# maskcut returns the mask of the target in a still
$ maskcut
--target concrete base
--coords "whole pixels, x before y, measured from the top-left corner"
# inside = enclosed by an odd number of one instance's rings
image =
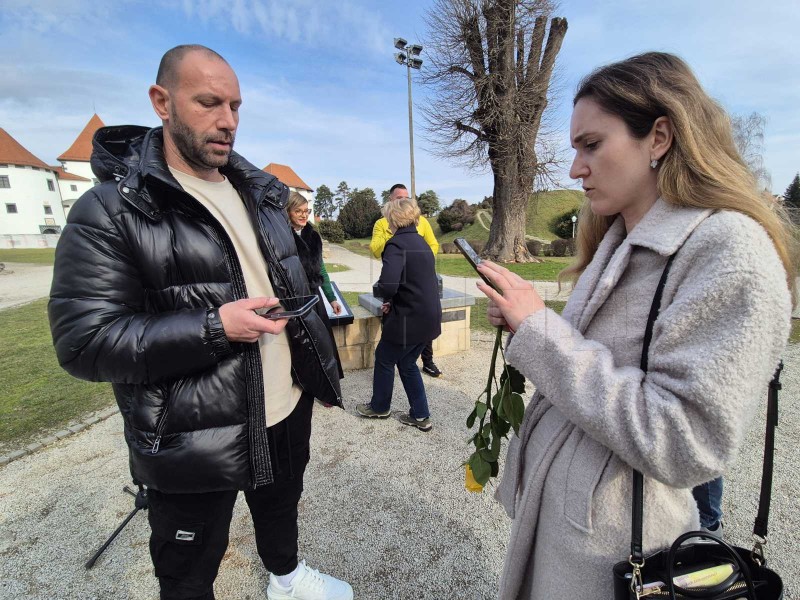
[[[352,308],[355,319],[352,324],[342,327],[333,327],[334,335],[344,370],[373,368],[374,362],[374,353],[381,336],[380,300],[369,294],[363,294],[358,297],[360,306]],[[445,288],[442,300],[442,333],[432,344],[434,356],[442,356],[470,350],[470,312],[476,298]]]

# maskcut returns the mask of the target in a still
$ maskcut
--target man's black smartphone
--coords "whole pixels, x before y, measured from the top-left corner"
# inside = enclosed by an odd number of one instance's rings
[[[453,241],[456,246],[475,270],[485,283],[502,295],[502,291],[484,275],[478,271],[477,266],[483,261],[476,252],[464,238],[457,238]]]
[[[305,302],[298,309],[292,310],[282,310],[280,305],[267,309],[259,309],[254,312],[267,319],[276,320],[305,316],[315,305],[319,300],[319,296],[314,295],[298,298],[299,301]]]

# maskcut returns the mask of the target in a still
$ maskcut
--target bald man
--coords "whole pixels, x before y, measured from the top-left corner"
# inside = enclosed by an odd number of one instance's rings
[[[270,574],[267,596],[270,600],[349,600],[354,596],[350,585],[298,562],[298,506],[309,456],[313,397],[341,407],[338,371],[330,337],[315,309],[292,319],[268,319],[261,315],[271,307],[299,308],[311,293],[284,210],[289,188],[232,151],[242,103],[237,76],[222,56],[204,46],[186,45],[170,49],[163,57],[149,98],[163,126],[153,129],[131,126],[101,128],[95,136],[92,166],[101,183],[75,203],[57,249],[49,315],[56,352],[62,367],[79,378],[112,382],[123,419],[133,480],[147,486],[151,531],[150,552],[163,599],[214,599],[213,584],[227,546],[233,507],[239,491],[243,491],[253,520],[258,553]]]

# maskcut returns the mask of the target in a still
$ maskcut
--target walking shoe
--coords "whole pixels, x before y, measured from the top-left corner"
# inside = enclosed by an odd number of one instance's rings
[[[392,411],[380,412],[374,411],[371,407],[370,403],[361,403],[356,405],[356,412],[363,417],[384,419],[389,417]]]
[[[347,583],[308,567],[304,559],[298,566],[298,571],[289,587],[281,586],[274,575],[270,573],[267,591],[267,599],[272,600],[353,600],[353,592],[351,586]]]
[[[432,362],[423,365],[422,371],[428,375],[435,378],[441,377],[442,373],[436,365]]]
[[[420,430],[426,432],[432,430],[432,424],[429,418],[424,418],[420,419],[414,418],[409,415],[405,414],[401,414],[399,417],[400,422],[406,425],[415,427]]]
[[[702,531],[719,539],[724,539],[724,526],[722,521],[720,519],[714,527],[701,527],[701,531]]]

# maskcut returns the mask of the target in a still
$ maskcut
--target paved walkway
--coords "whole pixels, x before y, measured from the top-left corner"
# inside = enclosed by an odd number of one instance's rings
[[[5,262],[5,268],[0,273],[0,310],[29,302],[36,299],[49,295],[53,271],[53,267],[49,265],[24,264]]]

